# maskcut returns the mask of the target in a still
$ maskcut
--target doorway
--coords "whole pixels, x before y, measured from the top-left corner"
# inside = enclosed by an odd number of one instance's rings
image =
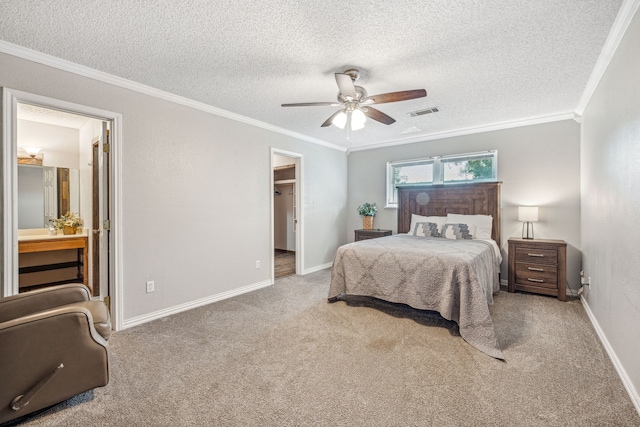
[[[94,298],[106,300],[111,309],[114,328],[119,329],[121,322],[121,304],[117,303],[119,295],[119,270],[117,263],[120,239],[110,231],[117,220],[112,209],[115,200],[119,206],[119,194],[110,193],[111,188],[119,188],[114,182],[113,164],[118,165],[119,161],[106,161],[117,152],[119,138],[112,137],[108,142],[109,134],[120,135],[121,116],[118,114],[14,90],[3,88],[3,178],[5,194],[4,200],[3,283],[2,291],[3,297],[30,289],[29,282],[22,279],[36,270],[46,278],[44,285],[82,281],[89,287]],[[69,251],[74,259],[57,262],[30,260],[36,266],[22,267],[25,262],[22,246],[25,234],[36,236],[37,240],[60,240],[61,231],[49,230],[48,223],[36,224],[25,230],[19,227],[20,212],[17,206],[21,204],[23,196],[18,188],[17,159],[24,155],[25,147],[33,148],[37,141],[40,146],[41,165],[63,179],[56,180],[61,185],[53,188],[52,217],[59,218],[68,212],[59,211],[67,209],[83,220],[83,224],[73,236],[64,235],[65,241],[78,241],[78,246]],[[77,176],[78,182],[76,189],[67,194],[67,199],[60,197],[64,188],[71,186],[68,182],[70,176]],[[48,250],[39,255],[46,257],[60,257],[64,251]],[[58,266],[72,276],[53,276],[61,271],[49,271]]]
[[[300,203],[302,190],[302,158],[300,154],[276,149],[272,149],[271,157],[272,221],[272,245],[273,255],[272,276],[273,280],[295,274],[299,274],[303,271],[301,250],[302,246],[302,211]]]

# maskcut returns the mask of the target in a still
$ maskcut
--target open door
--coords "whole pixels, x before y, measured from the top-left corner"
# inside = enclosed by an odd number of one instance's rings
[[[94,296],[103,296],[106,304],[110,307],[109,283],[110,229],[110,219],[109,215],[110,209],[109,201],[110,197],[109,179],[110,137],[109,122],[102,122],[102,137],[93,143],[92,148],[92,247],[92,283]]]
[[[72,211],[79,211],[84,218],[90,241],[84,248],[91,258],[89,262],[97,262],[91,272],[84,272],[83,276],[97,282],[92,288],[94,296],[109,297],[112,321],[115,330],[121,329],[124,322],[122,310],[122,234],[120,225],[121,211],[121,164],[122,114],[3,87],[1,91],[2,99],[0,106],[1,133],[0,160],[4,191],[1,200],[3,207],[0,214],[2,267],[0,273],[2,280],[0,296],[9,296],[19,293],[19,249],[20,237],[26,235],[24,230],[19,230],[18,217],[18,208],[20,197],[18,189],[18,125],[19,107],[27,106],[30,114],[42,109],[50,110],[57,114],[69,114],[92,119],[92,123],[83,122],[79,126],[80,140],[87,143],[77,144],[79,152],[77,159],[79,182],[79,205],[77,210],[71,199],[69,206]],[[44,136],[42,148],[46,155],[48,150],[54,150],[48,144],[55,143]],[[97,194],[96,212],[99,219],[94,221],[93,193]],[[35,229],[36,233],[45,233],[49,236],[47,228]],[[88,266],[87,260],[78,258],[77,263]],[[97,186],[98,190],[94,192],[94,165]],[[104,155],[106,145],[109,155]],[[54,156],[49,156],[48,161],[54,160]],[[28,121],[35,121],[31,115]],[[53,115],[47,112],[48,119]],[[92,145],[98,139],[97,146]],[[70,173],[70,182],[74,175]]]

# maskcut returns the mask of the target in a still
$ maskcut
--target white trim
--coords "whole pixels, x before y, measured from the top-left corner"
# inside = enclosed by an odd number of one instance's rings
[[[581,296],[581,301],[586,312],[598,336],[606,351],[618,374],[638,414],[640,414],[640,396],[634,387],[632,382],[610,344],[608,341],[604,332],[599,325],[584,296]]]
[[[139,316],[131,318],[125,321],[122,328],[125,329],[152,321],[209,304],[256,290],[272,285],[272,281],[266,280],[264,281],[227,291],[207,297],[185,303]]]
[[[348,152],[374,149],[418,142],[423,142],[481,133],[514,128],[553,122],[574,119],[574,112],[560,113],[562,114],[541,116],[518,120],[488,124],[480,126],[440,132],[426,135],[409,137],[378,143],[356,147],[349,148]]]
[[[575,112],[578,116],[582,116],[598,85],[610,63],[627,29],[635,14],[640,6],[640,0],[624,0],[619,10],[616,18],[594,68],[584,90]]]
[[[219,108],[135,82],[81,65],[30,49],[0,40],[0,52],[8,54],[65,71],[147,95],[230,119],[287,136],[302,140],[344,152],[347,148],[292,131]]]
[[[304,206],[305,182],[304,178],[305,168],[303,154],[297,158],[295,176],[297,181],[296,188],[296,207],[297,211],[296,216],[298,222],[296,229],[296,274],[301,274],[304,270],[305,265],[304,260],[305,247],[304,230],[305,221],[304,210]]]
[[[273,171],[274,169],[274,155],[278,155],[290,157],[295,159],[295,193],[296,207],[297,211],[295,216],[297,220],[296,233],[296,258],[295,262],[296,266],[296,274],[301,274],[304,270],[304,212],[303,208],[304,180],[304,156],[298,153],[271,147],[270,150],[270,194],[271,238],[270,254],[271,264],[271,277],[272,283],[275,279],[274,253],[275,243],[274,219],[273,215],[274,211],[274,186],[275,184]]]
[[[3,140],[2,144],[3,156],[3,203],[4,213],[3,223],[4,249],[3,264],[4,296],[18,294],[18,280],[17,233],[17,172],[16,135],[14,126],[17,122],[17,103],[25,103],[87,116],[112,122],[111,155],[111,198],[112,230],[111,235],[112,261],[110,266],[113,279],[110,290],[112,301],[112,312],[113,328],[118,331],[123,322],[123,297],[122,286],[123,282],[122,229],[121,225],[122,217],[121,151],[122,135],[122,115],[117,113],[12,89],[4,87],[3,92]]]
[[[115,114],[115,116],[111,121],[112,125],[110,142],[111,146],[110,154],[111,202],[111,228],[110,235],[111,239],[112,261],[110,266],[113,279],[110,284],[111,305],[114,317],[114,330],[120,330],[124,322],[124,295],[123,286],[124,282],[123,261],[123,234],[122,225],[123,211],[122,196],[123,192],[122,183],[122,155],[123,129],[122,114]]]
[[[2,219],[2,257],[2,277],[3,283],[0,296],[6,297],[18,293],[18,273],[17,220],[18,216],[17,211],[17,145],[12,142],[16,140],[16,129],[14,125],[17,114],[17,99],[8,88],[2,88],[2,148],[2,180],[3,184],[2,197],[3,210]]]
[[[329,262],[329,263],[322,264],[308,269],[303,271],[302,274],[303,275],[304,275],[319,271],[333,266],[333,262]]]

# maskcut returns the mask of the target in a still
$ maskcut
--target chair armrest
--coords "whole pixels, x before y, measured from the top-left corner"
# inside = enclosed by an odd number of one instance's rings
[[[109,379],[108,362],[108,344],[94,328],[91,312],[83,307],[74,305],[48,310],[0,323],[0,375],[2,382],[0,389],[0,403],[5,406],[0,407],[0,423],[54,404],[88,390],[107,384]],[[15,398],[28,392],[61,364],[65,365],[56,375],[31,397],[28,405],[15,412],[9,405]]]
[[[77,302],[60,308],[73,306],[74,307],[78,307],[86,309],[90,312],[93,320],[93,325],[96,331],[106,340],[108,340],[111,334],[111,327],[110,314],[107,307],[103,301],[96,300]]]
[[[41,311],[68,304],[84,301],[89,301],[91,297],[89,290],[84,284],[76,283],[78,284],[68,284],[48,287],[3,298],[0,298],[0,323]]]

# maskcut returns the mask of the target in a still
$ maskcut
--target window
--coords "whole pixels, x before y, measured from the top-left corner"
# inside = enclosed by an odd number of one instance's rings
[[[393,162],[387,162],[387,207],[397,207],[397,186],[408,185],[424,185],[433,184],[434,171],[434,159],[422,159],[418,160]]]
[[[488,182],[497,180],[497,150],[487,152],[409,160],[405,161],[387,162],[387,207],[397,207],[397,187],[409,185],[427,185],[450,184],[474,182]]]

